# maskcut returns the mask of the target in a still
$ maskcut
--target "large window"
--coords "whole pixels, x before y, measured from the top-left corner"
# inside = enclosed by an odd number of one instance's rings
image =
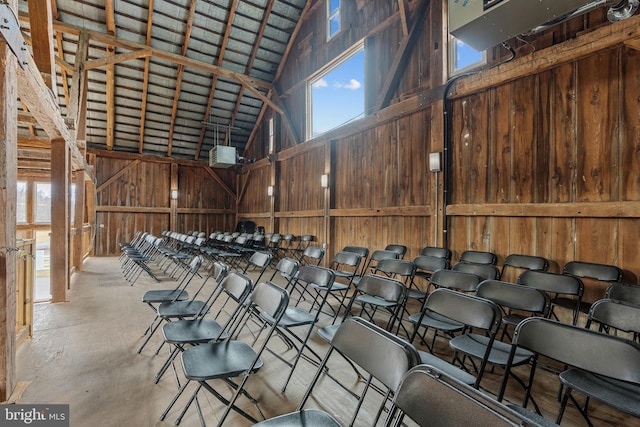
[[[450,48],[450,74],[455,75],[478,67],[486,63],[486,56],[485,51],[479,52],[469,46],[462,41],[455,38],[456,37],[451,37]]]
[[[365,95],[364,82],[364,47],[359,45],[347,53],[340,61],[311,80],[308,86],[308,114],[309,122],[307,128],[307,137],[311,139],[325,132],[364,116]]]
[[[36,199],[34,217],[34,223],[51,223],[51,202],[52,198],[51,193],[51,184],[49,183],[38,182],[36,185]]]
[[[27,223],[27,182],[23,181],[17,181],[17,195],[16,218],[16,223]]]
[[[327,38],[328,40],[335,36],[341,29],[340,12],[340,0],[327,0]]]

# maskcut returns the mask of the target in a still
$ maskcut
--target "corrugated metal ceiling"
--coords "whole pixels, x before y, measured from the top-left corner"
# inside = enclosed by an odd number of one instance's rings
[[[215,143],[217,129],[218,142],[234,145],[242,151],[250,136],[307,0],[52,0],[54,25],[57,40],[53,42],[56,56],[73,68],[75,62],[82,28],[89,31],[88,61],[106,58],[108,48],[113,48],[112,56],[129,53],[150,46],[153,50],[150,56],[124,60],[115,63],[112,82],[107,82],[107,65],[87,70],[88,86],[86,112],[86,141],[89,148],[205,160],[208,151]],[[69,88],[72,78],[72,70],[57,66],[57,83],[59,106],[64,117],[69,101]],[[155,52],[167,52],[196,61],[182,65]],[[21,125],[18,132],[45,135],[37,128]],[[28,15],[27,0],[20,0],[19,11],[22,16]],[[99,36],[114,35],[114,44],[109,46]],[[29,35],[29,19],[22,19],[23,31]],[[116,26],[110,33],[108,21],[112,15]],[[111,115],[113,119],[113,137],[107,130]],[[211,72],[211,66],[219,66],[223,71],[216,75]],[[230,142],[227,128],[231,128]],[[113,11],[106,10],[112,3]]]

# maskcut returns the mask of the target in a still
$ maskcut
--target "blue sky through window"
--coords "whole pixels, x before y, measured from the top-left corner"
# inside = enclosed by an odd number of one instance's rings
[[[461,70],[484,61],[483,53],[475,50],[460,40],[456,39],[455,42],[455,52],[454,71]]]
[[[310,136],[314,137],[348,122],[364,116],[364,50],[361,49],[336,67],[312,82],[311,87],[312,131]]]

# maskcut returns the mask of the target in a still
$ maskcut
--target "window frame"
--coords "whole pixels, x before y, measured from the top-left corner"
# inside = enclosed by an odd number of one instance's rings
[[[486,65],[487,63],[487,54],[486,50],[479,52],[482,56],[481,60],[475,62],[461,68],[455,70],[455,66],[457,57],[457,42],[459,41],[463,43],[465,42],[463,41],[451,35],[450,34],[449,39],[448,57],[449,61],[448,71],[450,76],[455,76],[473,70],[477,69]]]
[[[367,109],[366,88],[367,84],[366,79],[366,52],[364,40],[361,40],[350,47],[332,61],[323,67],[307,79],[306,96],[306,140],[311,140],[320,135],[341,126],[339,125],[315,136],[313,134],[313,100],[312,93],[313,85],[327,75],[361,52],[365,55],[363,74],[364,78],[362,83],[363,87],[363,109],[362,114],[365,118]],[[345,123],[351,123],[351,121]]]
[[[326,3],[327,18],[326,22],[327,24],[326,28],[327,32],[327,41],[333,39],[336,35],[340,33],[342,29],[341,16],[341,12],[342,0],[327,0]],[[337,23],[338,29],[334,32],[332,32],[332,23],[337,16]],[[337,1],[338,5],[334,12],[331,12],[331,1]]]

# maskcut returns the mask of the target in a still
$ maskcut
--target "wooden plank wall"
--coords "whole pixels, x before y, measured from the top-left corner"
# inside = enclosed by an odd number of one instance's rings
[[[640,52],[623,46],[594,53],[583,59],[455,100],[453,107],[451,174],[451,205],[446,209],[449,216],[449,245],[457,255],[465,249],[489,250],[498,254],[501,260],[510,253],[536,254],[552,260],[552,271],[559,271],[566,262],[576,260],[617,265],[626,270],[628,281],[636,282],[640,263],[640,255],[634,244],[640,224],[640,170],[638,166],[640,143],[640,78],[637,71],[640,66]],[[604,287],[587,287],[585,298],[590,301],[602,297]]]
[[[97,190],[96,220],[97,226],[95,255],[117,255],[120,251],[118,243],[131,240],[136,231],[146,231],[158,236],[165,230],[184,232],[195,230],[209,233],[219,229],[224,230],[235,227],[235,199],[203,167],[195,167],[181,164],[178,168],[177,224],[171,229],[171,218],[172,212],[170,200],[171,164],[167,162],[157,162],[96,156]],[[230,171],[226,176],[233,176]]]

